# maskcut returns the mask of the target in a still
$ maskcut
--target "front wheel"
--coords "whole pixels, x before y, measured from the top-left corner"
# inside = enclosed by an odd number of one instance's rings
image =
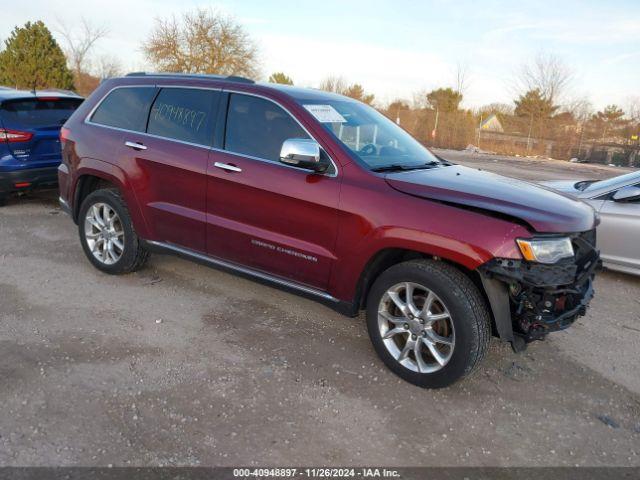
[[[380,275],[371,289],[367,301],[367,323],[369,335],[376,351],[386,365],[395,373],[409,382],[424,388],[439,388],[448,386],[471,372],[485,355],[490,341],[490,318],[485,301],[472,281],[457,269],[442,262],[429,260],[412,260],[393,266]]]
[[[120,274],[132,272],[142,267],[148,258],[149,253],[140,240],[135,231],[126,204],[117,190],[109,189],[102,189],[95,191],[88,195],[81,205],[78,224],[80,240],[84,251],[87,257],[94,266],[100,270],[110,274]]]

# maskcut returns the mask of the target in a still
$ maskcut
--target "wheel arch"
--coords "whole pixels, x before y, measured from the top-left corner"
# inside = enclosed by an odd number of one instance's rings
[[[352,314],[356,315],[366,308],[366,299],[373,284],[379,275],[392,266],[405,261],[417,259],[427,259],[441,261],[455,268],[466,276],[477,288],[484,300],[491,319],[492,334],[510,342],[513,335],[509,316],[507,326],[505,322],[503,311],[505,297],[503,296],[506,289],[492,283],[488,285],[486,280],[477,269],[471,269],[462,264],[446,258],[416,250],[401,248],[385,248],[375,253],[367,262],[357,282]]]
[[[112,188],[117,189],[122,196],[130,213],[132,221],[137,232],[142,238],[146,238],[148,229],[134,191],[132,190],[124,172],[116,166],[109,163],[93,159],[83,159],[79,167],[76,171],[75,177],[74,188],[72,194],[73,201],[72,208],[72,217],[75,223],[78,224],[78,216],[83,200],[92,192],[101,188]]]

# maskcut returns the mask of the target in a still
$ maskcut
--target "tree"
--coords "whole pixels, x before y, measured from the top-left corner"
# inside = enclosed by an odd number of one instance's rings
[[[539,89],[528,90],[524,95],[520,95],[519,99],[515,100],[515,110],[514,112],[516,116],[527,117],[537,120],[549,118],[554,114],[558,107],[554,105],[550,98],[544,96]]]
[[[349,85],[347,81],[341,76],[328,76],[322,80],[319,86],[320,90],[336,93],[350,97],[370,105],[373,103],[375,97],[374,94],[367,94],[362,85],[356,83]]]
[[[367,94],[362,86],[362,85],[356,83],[349,86],[343,93],[345,95],[349,97],[353,98],[369,105],[373,103],[375,97],[374,94]]]
[[[516,89],[519,94],[537,89],[543,97],[547,99],[552,103],[557,103],[561,102],[569,87],[573,79],[574,74],[570,67],[567,66],[561,58],[552,54],[538,53],[535,58],[531,61],[522,65],[515,79]]]
[[[259,74],[258,53],[257,48],[242,26],[232,18],[208,9],[198,9],[193,12],[184,13],[180,22],[174,17],[167,19],[156,19],[155,27],[143,46],[143,50],[147,58],[157,71],[212,74],[245,76],[251,78],[257,78]]]
[[[59,21],[60,25],[59,31],[64,38],[66,43],[66,50],[68,59],[75,76],[78,77],[83,74],[90,74],[91,66],[89,59],[89,53],[94,47],[97,41],[106,36],[109,31],[104,27],[98,27],[94,26],[82,16],[80,23],[80,32],[74,32],[64,23]]]
[[[455,78],[455,91],[459,94],[464,95],[468,87],[469,79],[469,71],[468,64],[460,62],[456,63]]]
[[[108,55],[102,55],[98,61],[98,65],[96,71],[97,76],[101,79],[116,77],[122,75],[123,70],[120,61],[115,57]]]
[[[328,76],[322,80],[319,86],[319,89],[325,91],[341,94],[344,94],[348,87],[346,80],[342,77],[338,76]]]
[[[4,84],[12,87],[33,89],[40,88],[51,88],[74,89],[73,77],[67,66],[64,54],[48,29],[43,22],[38,21],[34,23],[28,22],[22,27],[16,27],[6,41],[4,50],[0,51],[0,84]]]
[[[636,123],[640,123],[640,97],[636,96],[635,97],[631,97],[627,99],[627,109],[628,115],[631,120]]]
[[[282,72],[276,72],[272,74],[271,74],[268,80],[270,83],[274,83],[288,85],[292,85],[294,84],[292,79],[288,76]]]
[[[455,91],[451,88],[439,88],[428,93],[426,97],[428,102],[431,107],[442,112],[453,112],[457,111],[462,100],[463,96],[460,92]]]
[[[476,115],[485,118],[492,114],[499,114],[503,116],[510,116],[514,114],[514,108],[512,105],[503,103],[496,102],[485,105],[476,110]]]
[[[599,133],[601,132],[600,138],[603,142],[607,140],[607,136],[614,137],[620,134],[620,130],[624,128],[629,121],[624,118],[625,112],[616,105],[608,105],[602,111],[598,111],[592,118],[593,125]]]

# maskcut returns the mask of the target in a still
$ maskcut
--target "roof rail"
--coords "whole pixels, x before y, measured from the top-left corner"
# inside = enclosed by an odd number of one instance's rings
[[[194,78],[208,78],[244,83],[256,83],[252,80],[244,77],[232,75],[228,76],[212,74],[177,73],[165,72],[146,72],[142,71],[140,72],[131,72],[125,75],[128,77],[137,76],[168,77],[175,77],[179,78],[183,77]]]

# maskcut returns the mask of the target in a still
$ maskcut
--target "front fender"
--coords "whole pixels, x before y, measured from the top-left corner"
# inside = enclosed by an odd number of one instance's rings
[[[472,271],[493,257],[491,252],[463,240],[449,238],[433,233],[396,227],[389,227],[375,230],[352,249],[344,253],[336,264],[330,282],[330,290],[336,298],[346,301],[351,301],[355,298],[359,281],[368,264],[381,252],[389,249],[410,251],[432,257],[438,257],[463,266]]]

